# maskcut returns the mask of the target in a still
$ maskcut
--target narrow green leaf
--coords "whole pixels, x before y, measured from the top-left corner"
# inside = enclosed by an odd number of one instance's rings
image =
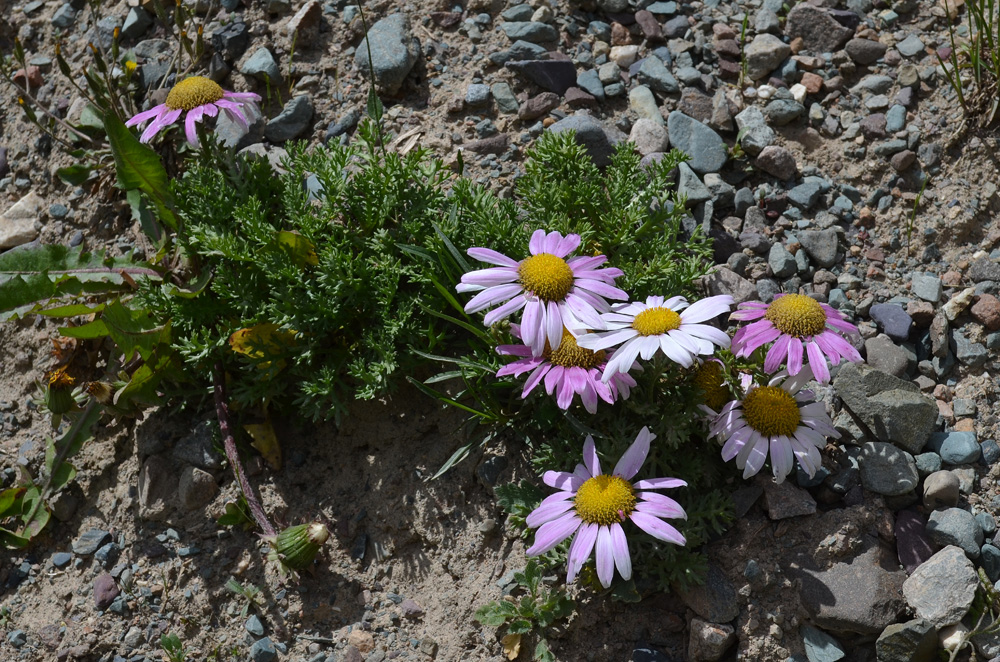
[[[35,311],[36,314],[49,317],[71,317],[91,314],[100,312],[105,308],[104,304],[100,304],[92,306],[84,304],[69,304]]]
[[[463,377],[464,373],[461,371],[446,371],[424,380],[424,384],[429,385]]]
[[[10,488],[0,493],[0,517],[4,517],[8,515],[8,511],[13,509],[18,496],[23,490],[23,488]]]
[[[173,200],[169,188],[168,176],[156,152],[139,142],[119,118],[109,111],[104,117],[104,124],[115,161],[119,185],[123,190],[140,189],[150,197],[156,207],[160,222],[176,231],[178,224],[173,209]]]
[[[109,331],[107,326],[101,318],[77,327],[63,327],[59,328],[60,334],[66,337],[81,339],[91,339],[105,337],[109,335]]]

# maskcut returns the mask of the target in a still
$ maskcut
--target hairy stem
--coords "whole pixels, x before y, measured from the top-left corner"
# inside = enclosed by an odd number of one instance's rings
[[[254,519],[266,536],[276,536],[277,532],[269,520],[256,494],[247,480],[238,453],[230,424],[229,408],[226,395],[225,384],[225,373],[221,361],[217,361],[214,370],[214,395],[217,415],[226,455],[232,467],[241,491],[246,499]]]

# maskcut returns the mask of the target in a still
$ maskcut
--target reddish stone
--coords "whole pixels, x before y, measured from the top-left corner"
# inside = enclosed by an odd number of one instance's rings
[[[635,17],[636,21],[640,27],[646,40],[650,42],[658,42],[663,40],[663,36],[662,27],[652,13],[647,10],[641,10],[636,12]]]
[[[712,27],[714,37],[721,40],[736,39],[737,33],[735,29],[724,23],[715,23]]]
[[[907,304],[906,311],[910,316],[916,326],[922,328],[929,326],[934,317],[934,308],[932,304],[926,301],[912,301]]]
[[[620,23],[614,22],[612,25],[612,45],[617,46],[631,44],[631,35],[628,29]]]
[[[808,72],[803,72],[800,82],[806,89],[808,94],[817,94],[822,88],[824,80],[821,76]]]
[[[720,72],[720,76],[724,79],[734,80],[739,78],[741,70],[741,66],[739,62],[720,58],[718,62]]]
[[[546,114],[557,107],[560,102],[560,98],[557,94],[550,92],[544,92],[529,99],[521,105],[518,111],[518,117],[522,120],[534,120]]]
[[[981,323],[990,331],[1000,330],[1000,300],[996,297],[988,293],[980,295],[979,300],[972,306],[970,311],[974,319]]]
[[[597,102],[596,98],[578,87],[570,87],[565,94],[565,101],[567,105],[573,108],[594,106]]]
[[[35,88],[40,87],[43,83],[40,67],[33,65],[29,65],[26,70],[22,69],[17,70],[13,76],[14,83],[23,86],[26,76],[29,87]]]
[[[946,287],[960,287],[962,280],[962,275],[960,272],[953,270],[949,270],[942,275],[942,284]]]
[[[461,20],[462,14],[459,12],[444,12],[438,11],[436,12],[431,12],[430,17],[437,25],[443,28],[449,28],[458,24]]]

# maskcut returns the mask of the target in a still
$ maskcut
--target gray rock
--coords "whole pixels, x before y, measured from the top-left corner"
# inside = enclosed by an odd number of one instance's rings
[[[853,35],[853,31],[843,26],[825,10],[813,5],[798,2],[786,15],[785,34],[792,39],[799,37],[803,39],[805,49],[814,53],[821,53],[838,51]]]
[[[974,283],[980,283],[986,281],[1000,281],[1000,264],[987,258],[981,258],[972,262],[966,272],[966,276]]]
[[[245,75],[254,77],[262,81],[268,81],[270,85],[274,86],[279,85],[282,79],[279,67],[272,54],[266,47],[259,47],[244,63],[240,69],[240,72]]]
[[[58,568],[62,568],[69,564],[72,559],[72,554],[65,552],[57,552],[52,555],[51,559],[54,567]]]
[[[895,623],[886,627],[876,642],[876,657],[879,662],[934,662],[938,641],[937,630],[931,622],[921,619],[915,619],[904,623]]]
[[[72,549],[74,553],[80,556],[87,556],[95,553],[98,549],[112,540],[110,532],[95,528],[85,532],[72,543]]]
[[[357,124],[361,116],[359,109],[351,108],[328,127],[325,137],[325,141],[329,141],[352,130]]]
[[[797,172],[797,166],[794,155],[787,149],[783,147],[775,145],[770,145],[762,149],[754,163],[757,168],[781,180],[788,180],[794,178]]]
[[[274,644],[269,637],[265,637],[253,643],[250,650],[250,655],[252,662],[274,662],[279,658]]]
[[[224,57],[223,64],[237,60],[244,54],[249,45],[250,36],[248,27],[243,20],[236,20],[223,26],[212,33],[211,40],[213,46],[219,55]]]
[[[190,510],[197,510],[210,503],[218,493],[218,487],[213,477],[208,473],[195,467],[189,466],[182,470],[178,484],[178,495],[181,505]]]
[[[688,649],[688,658],[693,662],[714,662],[721,659],[727,651],[736,641],[735,629],[731,625],[725,624],[710,623],[694,617],[690,624],[690,629]]]
[[[808,624],[803,624],[800,629],[807,658],[809,662],[835,662],[844,658],[845,652],[842,645],[832,636]]]
[[[703,179],[704,183],[711,193],[716,208],[727,208],[733,206],[735,195],[735,189],[719,175],[715,173],[707,173]]]
[[[938,549],[926,534],[926,519],[913,509],[906,509],[898,512],[894,528],[898,558],[900,563],[910,574],[933,555]]]
[[[638,81],[653,90],[662,93],[676,93],[680,90],[678,82],[660,58],[650,55],[644,59],[638,73]]]
[[[15,648],[19,649],[27,643],[27,635],[24,630],[18,629],[10,631],[7,635],[7,641]]]
[[[981,549],[980,561],[983,568],[991,582],[997,582],[1000,578],[1000,549],[991,544],[984,544]]]
[[[75,24],[77,13],[69,3],[65,3],[58,8],[52,17],[51,22],[54,27],[65,30],[70,28]]]
[[[768,33],[779,33],[781,25],[779,16],[772,10],[766,7],[759,10],[754,17],[754,28],[757,34]]]
[[[469,85],[466,90],[465,101],[466,105],[470,108],[483,108],[489,104],[490,96],[490,86],[483,84],[474,84]]]
[[[142,36],[153,23],[153,18],[145,10],[140,7],[132,7],[129,12],[125,20],[120,33],[122,38],[135,40]]]
[[[816,501],[809,492],[793,485],[787,481],[780,483],[769,481],[764,486],[765,504],[769,519],[778,520],[794,517],[815,514],[817,506]]]
[[[790,123],[799,117],[805,114],[805,107],[792,99],[774,99],[765,106],[764,114],[769,124],[773,126],[784,126]]]
[[[851,90],[852,92],[859,95],[866,92],[873,94],[885,94],[890,90],[893,84],[893,79],[887,75],[877,74],[874,74],[863,77]]]
[[[858,64],[866,66],[874,63],[883,57],[887,49],[887,46],[878,41],[860,38],[855,38],[849,40],[845,46],[845,49],[852,60]]]
[[[699,586],[693,586],[680,594],[684,604],[704,620],[714,623],[728,623],[736,619],[739,614],[739,605],[736,591],[723,572],[715,565],[709,562],[704,584]]]
[[[905,378],[908,366],[909,360],[904,350],[897,345],[885,334],[880,334],[865,341],[865,349],[868,366],[899,378]]]
[[[979,461],[981,450],[975,432],[959,431],[936,432],[931,435],[927,445],[929,449],[939,454],[945,463],[953,465],[970,464]]]
[[[951,508],[957,505],[960,495],[960,483],[958,477],[950,471],[937,471],[925,477],[923,489],[923,503],[925,507],[931,510],[945,508]]]
[[[906,312],[900,304],[890,303],[880,303],[872,306],[870,310],[870,316],[884,331],[891,338],[897,342],[904,342],[908,339],[912,326],[912,319]]]
[[[777,68],[779,64],[791,54],[791,47],[773,34],[758,34],[744,50],[748,77],[752,80],[758,80],[766,76]]]
[[[499,24],[501,28],[507,37],[512,41],[521,40],[533,43],[554,42],[558,40],[558,33],[555,27],[544,23],[532,21],[512,21]]]
[[[264,626],[260,619],[256,614],[252,614],[247,620],[245,624],[245,629],[251,634],[258,637],[264,636]]]
[[[919,477],[913,457],[908,453],[890,444],[881,442],[867,442],[861,445],[862,451],[859,461],[861,480],[865,488],[876,493],[888,496],[900,496],[910,492],[918,485]]]
[[[154,455],[147,458],[141,467],[138,481],[139,495],[140,516],[146,519],[157,521],[168,517],[173,505],[176,496],[178,481],[178,477],[172,464],[159,455]]]
[[[508,50],[509,57],[507,61],[533,60],[543,59],[548,51],[542,46],[523,40],[519,40],[514,42]]]
[[[629,136],[629,141],[634,144],[638,152],[644,156],[656,152],[666,152],[669,148],[669,141],[667,131],[663,125],[651,119],[642,118],[635,122]]]
[[[549,130],[555,133],[559,133],[571,130],[575,132],[576,141],[585,148],[590,156],[599,167],[605,167],[610,163],[613,147],[601,124],[588,115],[575,115],[563,119],[551,125]]]
[[[711,199],[712,195],[708,188],[704,185],[693,170],[689,167],[687,163],[680,163],[678,167],[679,176],[677,189],[677,193],[685,198],[685,203],[688,207],[692,207],[700,203]]]
[[[904,39],[896,44],[896,48],[904,57],[911,57],[925,53],[925,45],[919,37],[914,34],[910,34]]]
[[[215,449],[213,445],[213,433],[218,429],[215,421],[202,421],[196,425],[192,433],[178,440],[172,451],[172,457],[183,462],[210,472],[221,468],[221,456]]]
[[[510,62],[505,65],[507,69],[511,70],[545,90],[562,95],[571,87],[577,84],[577,77],[576,68],[570,60],[523,60]]]
[[[895,133],[902,130],[905,126],[906,120],[906,106],[898,103],[891,106],[886,113],[886,132]]]
[[[841,367],[833,383],[834,389],[849,410],[879,441],[894,443],[912,454],[920,453],[934,429],[938,414],[936,402],[930,397],[921,393],[916,385],[860,364],[850,363]]]
[[[491,93],[499,111],[505,114],[512,114],[517,112],[519,105],[515,96],[509,84],[501,82],[502,83],[494,83],[490,88]]]
[[[747,154],[754,156],[759,155],[763,149],[773,144],[776,138],[774,130],[768,125],[762,112],[758,106],[748,106],[735,117],[740,136],[740,144]],[[794,166],[794,157],[791,159]],[[780,179],[791,178],[788,176]],[[794,167],[792,173],[794,176]]]
[[[576,85],[602,102],[605,98],[604,86],[600,81],[599,76],[596,70],[591,69],[583,72],[578,75],[576,81]]]
[[[768,255],[768,264],[775,276],[779,278],[787,278],[797,273],[797,266],[795,260],[795,256],[788,251],[779,241],[772,245]]]
[[[796,236],[810,258],[821,267],[828,268],[836,263],[838,244],[838,233],[833,229],[825,230],[808,230],[799,232]]]
[[[710,296],[724,294],[732,295],[735,303],[743,303],[755,300],[757,296],[757,292],[753,283],[727,267],[718,267],[703,279],[703,283]]]
[[[902,590],[907,603],[913,608],[919,618],[929,621],[939,629],[960,621],[966,614],[973,601],[979,582],[974,566],[959,547],[949,545],[937,553],[913,572],[903,584]]]
[[[939,302],[943,292],[943,286],[940,278],[932,274],[918,273],[913,273],[911,283],[911,292],[916,296],[924,300],[935,304]]]
[[[411,34],[410,20],[406,14],[396,13],[380,20],[371,26],[367,35],[358,46],[355,53],[355,64],[364,76],[370,76],[373,69],[376,86],[389,95],[396,94],[418,59],[420,51],[419,41]],[[371,64],[368,54],[370,44]]]
[[[311,125],[314,111],[312,97],[307,94],[302,94],[291,99],[287,102],[281,112],[264,126],[264,136],[273,143],[280,143],[298,137],[309,129]]]
[[[529,21],[534,13],[534,9],[528,4],[519,4],[504,10],[500,15],[504,21],[520,22]]]
[[[819,198],[823,190],[822,186],[817,181],[806,181],[794,187],[788,193],[788,198],[791,203],[804,210],[807,210],[813,206]]]
[[[827,570],[791,570],[790,574],[801,579],[800,597],[803,605],[813,616],[813,625],[837,632],[848,632],[866,635],[878,635],[885,627],[897,621],[897,616],[905,607],[900,595],[900,588],[906,578],[902,570],[888,571],[880,565],[880,555],[877,543],[872,543],[865,551],[846,562],[836,563]]]
[[[970,559],[975,559],[979,557],[984,538],[983,530],[970,512],[958,508],[933,511],[929,516],[926,531],[931,540],[942,546],[953,545],[961,548]]]
[[[688,154],[691,158],[688,164],[697,174],[704,174],[710,172],[718,172],[726,162],[728,155],[725,144],[720,136],[709,127],[678,111],[672,111],[668,117],[668,131],[671,144],[676,148]]]
[[[955,358],[964,365],[974,368],[982,367],[990,357],[990,353],[982,343],[974,342],[969,341],[963,334],[956,332],[953,336],[956,345]]]

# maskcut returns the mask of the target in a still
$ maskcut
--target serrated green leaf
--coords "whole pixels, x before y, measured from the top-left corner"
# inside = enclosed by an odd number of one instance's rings
[[[511,622],[508,631],[512,634],[526,634],[532,631],[533,626],[530,620],[524,619],[519,619]]]
[[[537,662],[555,662],[555,656],[551,651],[545,639],[541,638],[535,648],[533,658]]]
[[[490,627],[500,627],[506,623],[509,616],[501,611],[500,605],[507,604],[503,602],[492,602],[479,608],[475,613],[475,619],[484,625]]]
[[[101,318],[107,328],[108,333],[124,355],[124,361],[128,362],[137,354],[146,361],[162,345],[168,345],[170,340],[170,328],[169,321],[164,325],[158,325],[146,310],[131,310],[124,307],[120,301],[115,301],[106,307]]]

